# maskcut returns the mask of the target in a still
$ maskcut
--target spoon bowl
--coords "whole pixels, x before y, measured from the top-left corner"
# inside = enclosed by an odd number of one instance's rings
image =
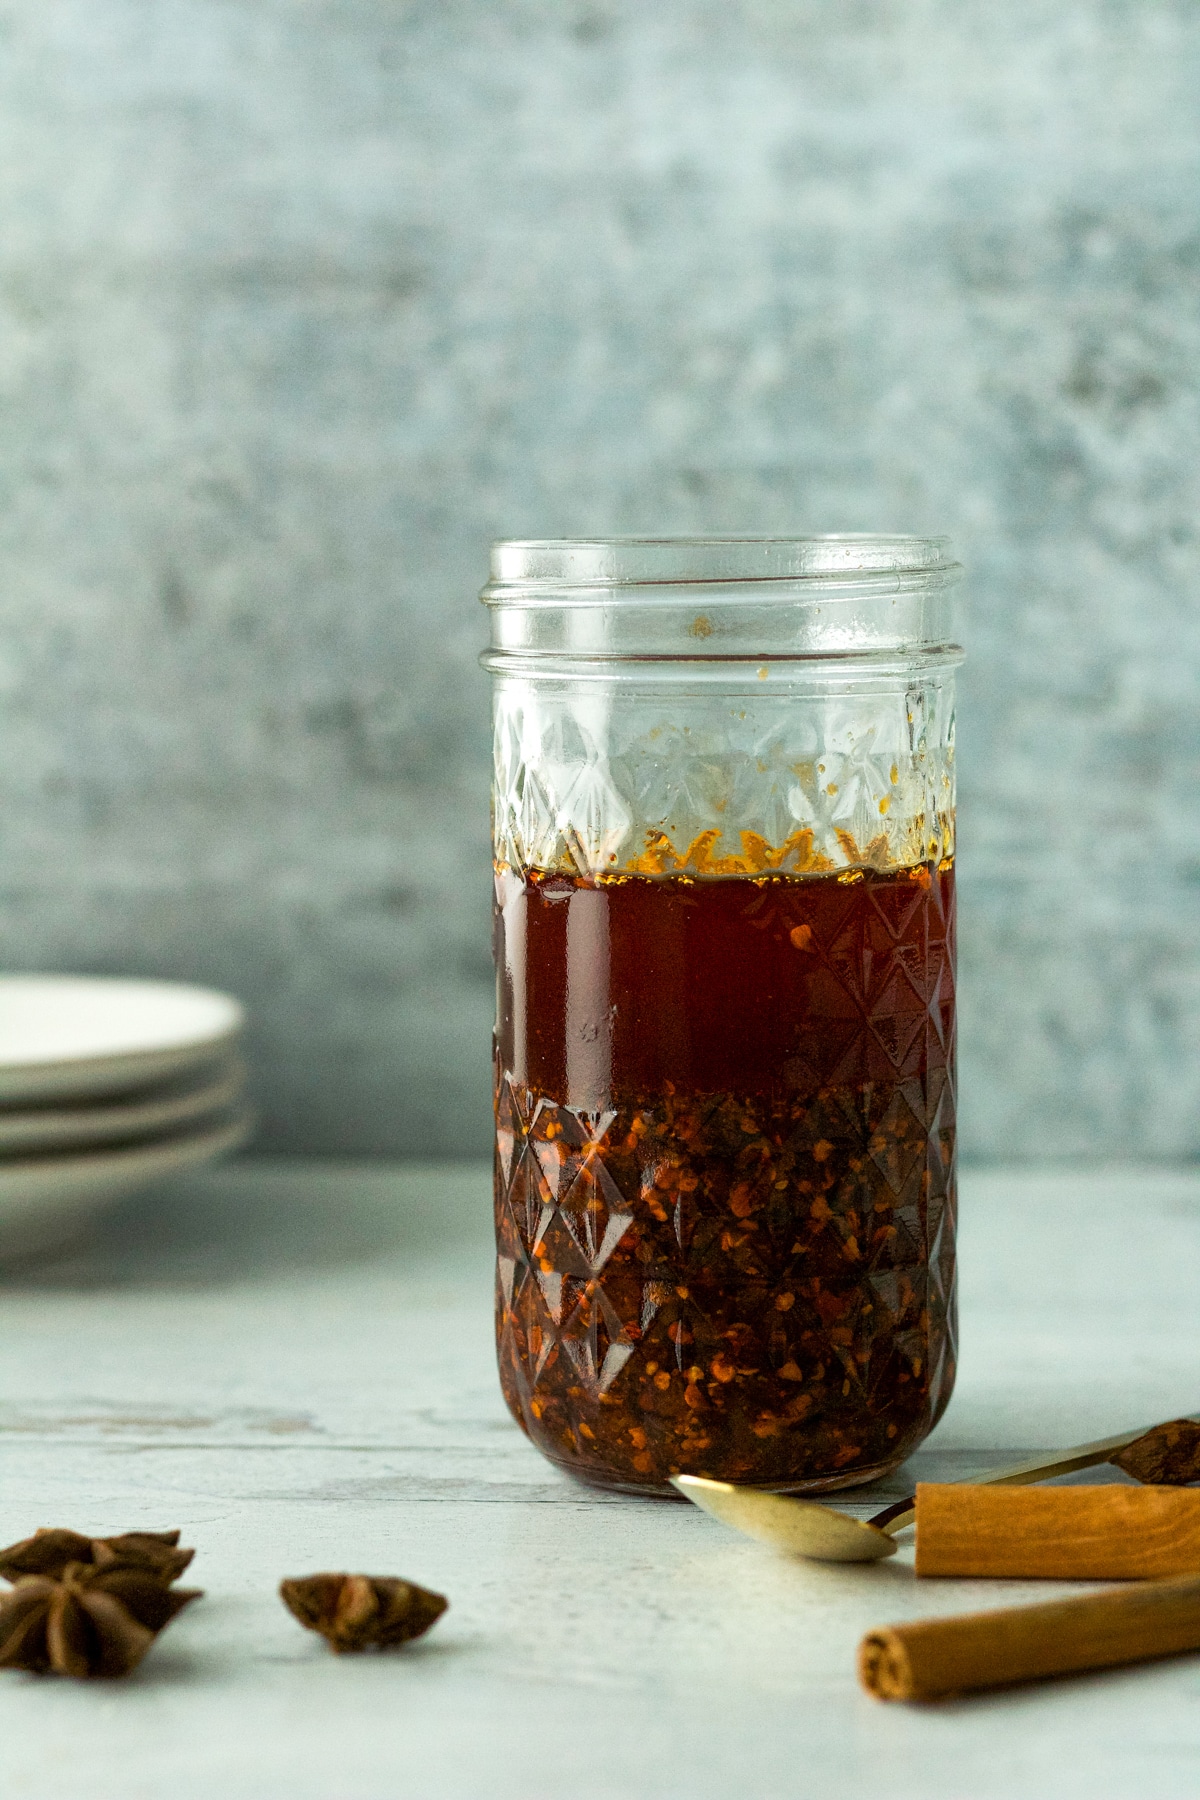
[[[782,1550],[824,1562],[842,1563],[871,1562],[894,1555],[898,1547],[895,1539],[873,1524],[858,1521],[839,1511],[816,1502],[756,1490],[699,1477],[682,1475],[672,1478],[675,1488],[700,1508],[737,1531]]]

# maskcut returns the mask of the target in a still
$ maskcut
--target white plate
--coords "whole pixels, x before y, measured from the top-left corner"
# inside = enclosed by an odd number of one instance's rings
[[[244,1011],[235,999],[214,991],[175,983],[95,977],[0,975],[0,1104],[126,1092],[166,1080],[230,1049],[244,1025]]]
[[[246,1141],[254,1121],[250,1111],[245,1109],[203,1130],[121,1150],[0,1162],[0,1257],[22,1256],[49,1249],[71,1234],[85,1214],[135,1190],[233,1150]]]
[[[228,1109],[241,1095],[246,1073],[244,1064],[236,1057],[205,1070],[200,1078],[179,1082],[130,1099],[115,1099],[71,1107],[48,1107],[30,1111],[0,1111],[0,1157],[117,1143],[135,1143],[138,1139],[157,1138]]]

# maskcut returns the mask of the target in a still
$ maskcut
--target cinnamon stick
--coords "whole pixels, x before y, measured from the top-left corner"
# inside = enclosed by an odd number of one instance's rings
[[[1200,1490],[1112,1485],[1050,1488],[955,1484],[918,1484],[916,1496],[916,1572],[918,1576],[1047,1577],[1061,1579],[1110,1579],[1159,1578],[1200,1572]]]
[[[1169,1656],[1200,1648],[1200,1576],[1180,1580],[1145,1582],[1132,1587],[1014,1609],[888,1626],[869,1633],[858,1648],[858,1672],[863,1687],[882,1700],[928,1700],[1086,1670]]]

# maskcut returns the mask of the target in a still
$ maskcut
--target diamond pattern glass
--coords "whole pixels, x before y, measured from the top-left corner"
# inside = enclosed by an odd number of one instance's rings
[[[495,697],[497,1335],[502,1385],[512,1413],[546,1457],[587,1482],[656,1494],[680,1471],[806,1492],[866,1481],[901,1462],[945,1409],[954,1379],[954,724],[950,651],[859,650],[837,633],[875,606],[872,644],[886,645],[893,586],[847,611],[836,582],[817,596],[780,595],[767,663],[723,651],[772,600],[772,582],[687,594],[554,591],[552,618],[534,579],[512,585],[513,618],[498,620]],[[784,649],[792,604],[798,631],[829,617],[838,655],[805,657]],[[701,632],[704,654],[662,653],[671,616],[681,632]],[[606,635],[620,611],[620,655]]]

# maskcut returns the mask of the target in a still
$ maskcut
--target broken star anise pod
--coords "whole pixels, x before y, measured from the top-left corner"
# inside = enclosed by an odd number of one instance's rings
[[[1179,1419],[1155,1427],[1110,1457],[1111,1463],[1143,1484],[1182,1486],[1200,1481],[1200,1425],[1191,1419]]]
[[[320,1573],[305,1578],[287,1579],[280,1583],[280,1594],[286,1606],[303,1626],[322,1635],[337,1653],[360,1652],[370,1647],[391,1648],[422,1635],[449,1606],[446,1597],[401,1579],[342,1573]]]
[[[176,1580],[194,1557],[194,1549],[178,1547],[180,1532],[132,1532],[96,1539],[65,1528],[40,1529],[31,1537],[0,1550],[0,1575],[10,1582],[31,1574],[58,1578],[70,1562],[101,1567],[120,1563],[123,1567],[144,1569],[168,1584]]]
[[[0,1667],[79,1677],[120,1676],[134,1670],[164,1626],[192,1601],[200,1597],[199,1590],[174,1590],[154,1571],[115,1560],[103,1562],[68,1562],[55,1573],[20,1574],[11,1590],[0,1598]]]

